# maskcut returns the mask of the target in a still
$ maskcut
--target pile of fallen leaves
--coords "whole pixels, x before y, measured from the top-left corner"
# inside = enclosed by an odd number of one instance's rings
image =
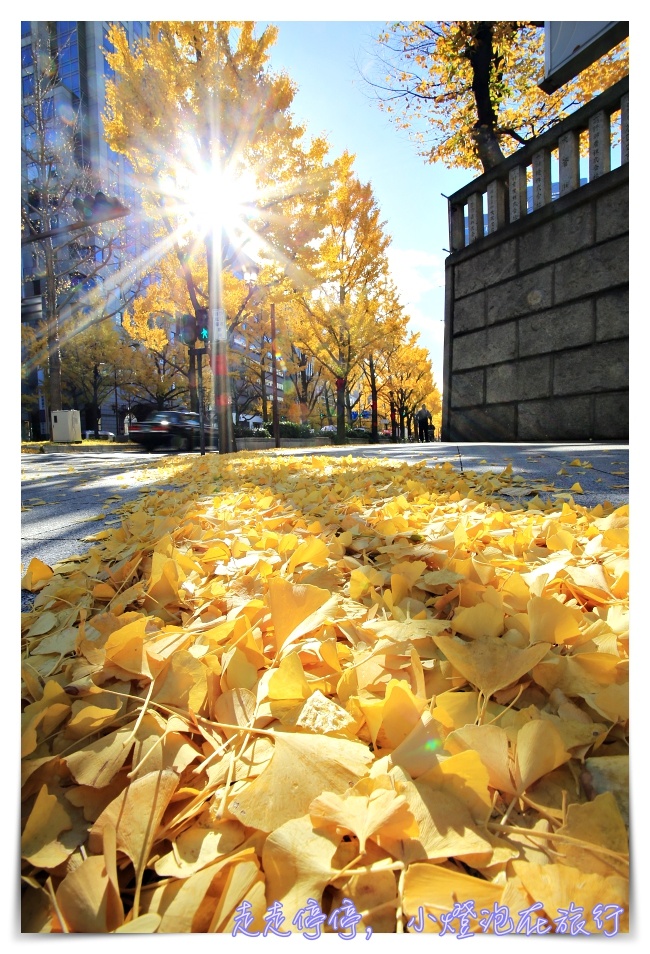
[[[512,503],[513,474],[459,474],[452,466],[398,465],[380,461],[244,454],[170,459],[159,469],[167,485],[122,508],[120,524],[97,533],[91,550],[53,568],[32,560],[22,585],[37,593],[32,612],[22,614],[23,932],[212,932],[321,931],[416,932],[524,930],[569,933],[628,931],[628,507],[583,509],[571,499]]]

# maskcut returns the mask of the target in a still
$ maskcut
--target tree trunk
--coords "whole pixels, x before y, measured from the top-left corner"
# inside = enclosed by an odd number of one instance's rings
[[[393,392],[389,392],[390,402],[391,435],[391,441],[396,442],[398,438],[398,428],[396,414],[396,405],[394,399]]]
[[[376,377],[374,362],[372,353],[369,358],[369,378],[371,398],[371,443],[379,443],[378,424],[378,399]]]
[[[300,403],[300,409],[301,423],[307,423],[309,415],[308,384],[306,365],[300,372],[300,382],[301,386]]]
[[[264,421],[265,426],[269,419],[268,410],[268,399],[266,381],[266,373],[265,360],[260,360],[260,385],[261,391],[262,413],[263,423]]]
[[[344,444],[346,440],[345,394],[346,390],[346,380],[339,376],[336,380],[336,404],[337,426],[337,444]]]
[[[332,425],[332,410],[330,406],[330,390],[328,385],[324,389],[325,406],[328,425]]]
[[[468,47],[466,54],[472,68],[472,87],[477,113],[477,121],[474,125],[472,135],[484,172],[493,168],[505,158],[501,150],[496,132],[497,119],[490,93],[490,79],[492,67],[496,59],[496,55],[493,45],[493,21],[479,21],[474,32],[475,43]]]
[[[60,351],[56,283],[54,269],[54,255],[51,239],[44,239],[44,248],[46,267],[46,305],[47,339],[49,382],[49,409],[50,419],[47,424],[51,432],[51,413],[62,409],[61,357]]]

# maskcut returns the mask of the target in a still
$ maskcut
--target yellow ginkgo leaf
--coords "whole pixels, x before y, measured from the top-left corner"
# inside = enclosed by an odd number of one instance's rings
[[[165,880],[143,895],[143,915],[158,915],[160,919],[158,933],[180,933],[207,932],[215,911],[215,899],[219,893],[208,894],[213,884],[225,885],[225,874],[231,866],[243,861],[258,871],[258,867],[253,863],[254,853],[251,849],[245,849],[218,860],[183,879]]]
[[[316,616],[318,610],[333,599],[328,590],[308,585],[294,584],[280,577],[274,577],[269,580],[268,587],[269,602],[275,634],[276,647],[279,651],[288,639],[296,636],[297,631],[305,632],[305,625],[309,628],[309,621],[313,621],[313,629],[319,625],[320,617]]]
[[[125,923],[123,923],[112,932],[118,934],[129,934],[134,933],[151,934],[157,931],[161,923],[161,919],[159,915],[152,913],[147,913]]]
[[[476,751],[466,750],[441,760],[420,777],[419,781],[427,784],[433,789],[443,789],[465,803],[475,821],[484,823],[490,815],[492,801],[488,786],[489,782],[489,774]]]
[[[26,823],[21,839],[21,856],[34,865],[40,865],[46,868],[54,867],[66,859],[73,849],[61,850],[61,846],[58,842],[58,836],[63,832],[72,828],[72,821],[68,812],[55,795],[48,792],[47,786],[43,785],[40,790]]]
[[[601,755],[597,754],[585,760],[585,768],[589,790],[599,794],[612,793],[616,800],[620,812],[626,825],[629,825],[629,757],[625,755]]]
[[[123,918],[115,922],[110,921],[109,894],[111,887],[103,856],[97,855],[87,858],[76,868],[69,872],[56,890],[56,900],[68,931],[75,933],[106,933],[119,928]]]
[[[585,873],[569,865],[553,863],[540,865],[524,861],[513,861],[512,866],[514,874],[520,879],[530,897],[542,900],[543,908],[538,914],[554,922],[568,906],[567,899],[573,900],[575,905],[581,908],[586,930],[592,934],[602,934],[603,919],[600,928],[591,915],[597,909],[604,913],[604,908],[619,906],[624,910],[618,921],[618,931],[624,933],[628,932],[628,891],[626,879],[616,875],[605,877],[599,874]],[[612,925],[608,918],[604,929],[611,931]]]
[[[350,832],[357,836],[359,843],[359,853],[365,853],[367,839],[377,840],[383,836],[390,839],[416,837],[419,830],[407,805],[406,799],[391,789],[383,787],[380,779],[375,778],[364,783],[358,784],[342,795],[327,791],[318,796],[309,805],[309,815],[317,828],[331,826],[337,831]]]
[[[566,751],[560,734],[551,723],[545,720],[533,720],[524,724],[517,734],[514,776],[518,794],[526,791],[535,781],[570,759],[570,753]]]
[[[627,877],[629,869],[629,839],[625,823],[612,792],[606,792],[596,796],[593,801],[582,804],[572,804],[568,806],[565,823],[557,830],[558,838],[554,846],[558,856],[571,866],[590,873],[597,873],[605,875],[618,874]],[[598,852],[598,847],[605,848],[606,852]]]
[[[108,785],[127,760],[132,746],[127,744],[132,735],[131,727],[119,729],[88,744],[82,748],[63,757],[74,779],[81,785],[86,785],[96,788],[102,788]]]
[[[301,542],[293,553],[287,567],[287,572],[292,573],[299,565],[308,563],[317,566],[322,566],[327,564],[329,552],[327,545],[323,540],[316,537],[311,537]]]
[[[423,860],[443,861],[450,857],[463,858],[470,856],[475,860],[489,861],[492,855],[492,845],[473,820],[466,804],[445,788],[433,789],[424,781],[412,782],[405,778],[400,781],[398,773],[390,773],[396,778],[399,789],[404,796],[415,821],[416,834],[409,840],[398,835],[399,844],[392,843],[386,838],[382,838],[381,845],[408,864]]]
[[[528,611],[531,643],[538,643],[542,642],[560,644],[564,643],[579,635],[582,615],[578,609],[567,606],[555,598],[533,596],[528,604]]]
[[[443,743],[440,730],[440,726],[427,711],[423,711],[417,722],[408,734],[392,751],[388,757],[390,766],[398,766],[408,773],[411,778],[415,779],[422,775],[438,763],[438,759]]]
[[[504,626],[504,612],[486,601],[476,605],[460,609],[454,616],[451,623],[453,631],[472,638],[478,638],[489,635],[497,637],[502,634]]]
[[[387,685],[382,716],[382,727],[385,738],[391,748],[395,748],[405,740],[415,726],[419,723],[421,715],[426,708],[426,700],[415,695],[405,680],[391,679]]]
[[[532,646],[525,649],[519,649],[498,638],[490,637],[478,638],[469,643],[451,637],[434,636],[433,640],[440,650],[458,671],[488,699],[497,691],[516,682],[545,657],[548,651],[546,646]]]
[[[290,820],[306,814],[313,799],[325,791],[344,792],[366,773],[373,756],[363,744],[342,739],[286,731],[274,733],[275,750],[271,762],[261,775],[229,801],[229,812],[245,825],[269,832]]]
[[[42,589],[45,585],[54,575],[53,569],[34,556],[30,561],[25,574],[21,581],[21,587],[26,590],[33,592]]]
[[[150,852],[159,835],[159,826],[164,812],[178,785],[179,776],[170,769],[158,772],[151,772],[139,778],[134,779],[126,789],[104,809],[90,830],[88,843],[89,851],[98,854],[103,850],[103,832],[107,827],[115,830],[117,849],[123,851],[132,861],[136,876],[136,896],[133,910],[138,914],[138,900],[143,876],[149,861]]]
[[[175,877],[184,879],[206,867],[217,859],[222,858],[234,851],[245,839],[245,828],[236,820],[223,820],[211,828],[198,823],[181,832],[174,841],[172,850],[156,860],[154,867],[157,874],[163,878]]]
[[[268,698],[274,700],[303,700],[309,697],[311,690],[307,682],[302,664],[297,653],[293,652],[286,655],[281,659],[278,669],[272,672],[266,684]]]
[[[268,903],[281,901],[288,928],[298,910],[304,906],[307,898],[313,898],[320,904],[323,890],[335,876],[332,866],[332,859],[342,836],[327,828],[315,829],[308,814],[288,821],[269,834],[265,841],[262,853],[262,865],[266,875]]]
[[[431,863],[411,863],[405,871],[403,893],[404,914],[417,922],[421,908],[424,915],[422,925],[425,932],[438,934],[440,930],[440,915],[451,912],[460,900],[473,900],[477,918],[468,917],[468,928],[478,932],[482,931],[477,921],[480,916],[478,912],[483,908],[491,909],[500,902],[502,890],[499,886],[475,877]],[[427,914],[431,914],[434,920],[428,919]]]
[[[449,734],[445,741],[445,749],[453,755],[470,749],[477,753],[488,772],[490,786],[508,794],[515,794],[516,787],[512,774],[512,765],[509,753],[509,742],[507,732],[497,725],[466,725]]]

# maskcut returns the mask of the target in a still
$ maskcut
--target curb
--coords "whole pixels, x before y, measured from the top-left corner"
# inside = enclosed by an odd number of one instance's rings
[[[132,453],[143,452],[136,444],[128,444],[108,442],[101,444],[85,445],[82,443],[66,443],[44,442],[32,445],[26,444],[21,444],[21,453],[30,455],[53,452],[66,452],[77,453],[81,452],[94,453],[113,453],[117,452]]]

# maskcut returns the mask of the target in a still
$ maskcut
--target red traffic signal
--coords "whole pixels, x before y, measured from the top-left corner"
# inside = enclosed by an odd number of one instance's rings
[[[87,224],[97,223],[125,216],[130,211],[116,198],[110,198],[100,191],[94,197],[88,194],[84,197],[77,196],[72,202],[73,206]]]

